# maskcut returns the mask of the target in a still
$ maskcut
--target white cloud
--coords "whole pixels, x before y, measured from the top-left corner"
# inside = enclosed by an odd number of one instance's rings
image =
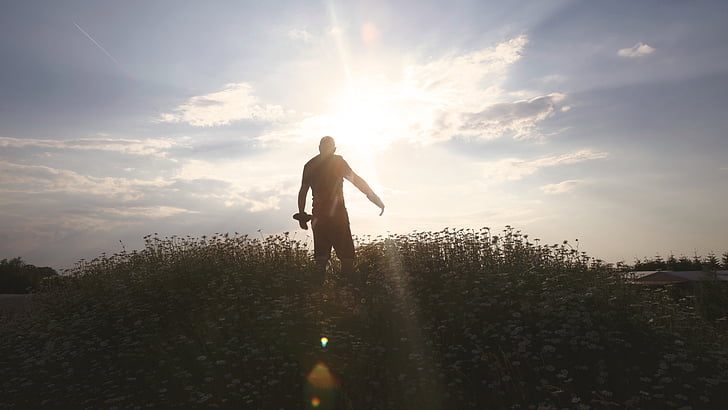
[[[227,125],[234,121],[245,120],[258,120],[269,121],[276,120],[282,117],[284,112],[280,106],[259,103],[259,98],[255,95],[251,86],[246,83],[231,83],[226,85],[224,90],[190,98],[187,103],[181,105],[174,109],[172,113],[165,113],[160,116],[159,120],[163,122],[183,122],[195,126],[216,126]]]
[[[273,153],[255,158],[215,163],[201,160],[194,160],[186,161],[176,172],[175,179],[179,181],[216,181],[226,184],[226,190],[212,190],[199,194],[199,196],[217,201],[228,207],[240,206],[251,212],[278,209],[282,195],[292,195],[301,175],[281,173],[281,163],[286,163],[289,159],[282,159],[280,154]]]
[[[352,85],[331,98],[327,110],[309,115],[300,121],[272,131],[262,137],[271,141],[310,135],[334,135],[341,146],[349,143],[356,148],[383,147],[398,140],[426,143],[445,141],[457,136],[465,135],[480,139],[507,137],[522,139],[539,138],[538,123],[562,111],[559,105],[567,96],[558,93],[542,94],[525,91],[507,92],[502,87],[511,66],[520,59],[528,40],[526,36],[519,36],[494,46],[463,53],[454,53],[425,61],[411,61],[402,67],[400,76],[387,75],[374,72],[360,73],[352,72]]]
[[[559,156],[545,157],[532,162],[540,167],[543,167],[565,165],[577,163],[591,160],[608,158],[609,154],[605,152],[595,152],[589,149],[585,149]]]
[[[564,83],[567,79],[568,78],[563,75],[559,74],[549,74],[551,75],[547,75],[540,78],[540,82],[550,85]]]
[[[527,37],[523,35],[492,47],[488,47],[461,55],[447,56],[422,64],[415,63],[408,66],[405,70],[405,82],[412,87],[425,90],[430,89],[437,90],[441,92],[450,91],[460,94],[468,88],[488,76],[502,77],[510,66],[521,58],[521,54],[528,41]]]
[[[260,158],[249,158],[243,161],[212,162],[196,160],[174,162],[173,174],[165,171],[152,179],[143,179],[87,175],[72,170],[43,165],[29,165],[0,160],[0,197],[7,200],[11,197],[26,200],[31,196],[43,195],[81,204],[93,198],[94,203],[110,203],[117,211],[105,214],[122,216],[126,214],[130,217],[143,213],[160,217],[180,213],[181,208],[169,205],[191,200],[195,203],[205,202],[213,206],[239,207],[254,212],[279,208],[280,196],[290,194],[298,176],[282,174],[276,157],[264,156]],[[74,145],[51,142],[46,145],[50,147],[66,147]],[[95,207],[80,206],[90,213],[98,213]],[[41,140],[29,141],[35,147],[44,144]],[[19,140],[7,141],[20,145]]]
[[[423,98],[437,109],[445,111],[455,110],[457,112],[476,112],[504,97],[500,84],[505,78],[508,68],[520,59],[524,48],[528,41],[526,36],[520,36],[494,46],[460,55],[448,56],[432,60],[424,64],[414,63],[405,67],[401,87],[410,98]]]
[[[132,206],[130,207],[108,208],[99,209],[100,212],[112,215],[126,218],[130,217],[139,218],[152,218],[152,219],[168,217],[181,214],[192,213],[197,213],[199,212],[176,207],[166,206],[148,206],[140,207]]]
[[[80,174],[70,170],[59,169],[40,165],[29,165],[17,164],[5,161],[0,161],[0,192],[44,193],[57,192],[76,194],[80,193],[124,200],[132,200],[139,197],[141,188],[149,187],[158,188],[168,184],[160,178],[152,181],[106,177],[95,177]]]
[[[165,177],[157,177],[151,180],[128,178],[100,177],[42,165],[29,165],[0,160],[0,231],[4,232],[6,238],[13,237],[13,243],[26,250],[42,241],[54,241],[77,232],[83,238],[93,232],[104,232],[127,229],[134,224],[146,229],[149,224],[165,224],[180,226],[210,218],[210,212],[219,212],[229,208],[232,215],[237,213],[266,211],[279,208],[281,194],[279,186],[257,187],[248,188],[230,184],[225,180],[234,178],[241,169],[225,168],[229,173],[225,179],[199,179],[208,176],[203,174]],[[185,161],[173,164],[177,169],[185,167]],[[14,246],[0,241],[4,249]]]
[[[655,48],[643,43],[639,42],[630,48],[626,48],[618,50],[617,54],[622,57],[632,58],[643,57],[652,54],[656,51]]]
[[[50,239],[57,239],[59,232],[82,232],[86,234],[90,232],[111,231],[139,222],[133,220],[111,219],[106,216],[91,212],[77,213],[56,211],[47,214],[31,215],[27,214],[13,215],[11,223],[3,226],[3,230],[8,231],[16,238],[26,237],[30,236],[32,242],[44,237]]]
[[[33,208],[36,212],[19,212],[11,208],[7,208],[0,214],[4,220],[0,228],[15,239],[22,238],[26,241],[32,243],[43,238],[52,241],[56,241],[59,235],[64,235],[75,232],[87,235],[92,232],[106,232],[127,228],[131,225],[140,225],[156,219],[171,217],[195,212],[175,207],[161,206],[127,207],[120,203],[118,207],[95,208],[91,207],[85,208],[81,213],[79,204],[59,202],[49,202]]]
[[[290,39],[304,41],[302,42],[307,42],[311,41],[313,37],[307,30],[303,29],[290,29],[287,34]]]
[[[464,114],[461,129],[469,133],[474,132],[482,138],[490,139],[505,135],[511,135],[514,139],[535,138],[540,136],[537,131],[537,123],[554,114],[556,105],[564,99],[565,95],[556,93],[530,99],[529,100],[494,104],[477,113],[469,114]]]
[[[0,137],[0,147],[13,148],[35,148],[59,150],[73,150],[106,151],[132,155],[163,157],[167,157],[167,150],[180,144],[180,140],[164,139],[126,139],[104,138],[90,138],[61,140],[39,139],[24,139],[4,137]],[[187,141],[187,139],[182,139],[181,141]]]
[[[532,160],[527,160],[511,158],[490,162],[482,164],[483,173],[487,180],[493,182],[500,182],[512,180],[519,180],[534,173],[543,168],[573,164],[591,160],[608,158],[608,153],[602,152],[597,152],[587,149],[582,150],[557,156],[550,156]]]
[[[554,194],[565,193],[571,191],[584,182],[583,180],[577,180],[569,180],[563,181],[559,183],[553,184],[549,184],[539,187],[543,192],[547,194]]]

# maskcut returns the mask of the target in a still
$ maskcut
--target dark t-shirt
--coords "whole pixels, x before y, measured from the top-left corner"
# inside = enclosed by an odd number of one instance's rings
[[[303,172],[303,182],[311,187],[313,195],[313,209],[312,213],[315,215],[323,215],[324,212],[331,214],[336,211],[341,211],[345,209],[343,193],[343,178],[352,172],[351,168],[341,156],[337,155],[317,155],[305,164]]]

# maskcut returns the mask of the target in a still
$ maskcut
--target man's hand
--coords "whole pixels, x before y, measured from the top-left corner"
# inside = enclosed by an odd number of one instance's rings
[[[303,230],[307,230],[309,228],[308,227],[307,223],[312,219],[312,216],[304,212],[300,212],[298,213],[293,215],[293,219],[299,221],[299,225]]]
[[[380,216],[384,213],[385,206],[381,200],[376,194],[372,193],[368,195],[367,194],[367,198],[381,209],[381,211],[379,215]]]

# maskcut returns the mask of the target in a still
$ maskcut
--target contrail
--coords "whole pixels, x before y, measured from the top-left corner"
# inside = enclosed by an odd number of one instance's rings
[[[120,68],[122,68],[120,63],[102,46],[95,40],[82,28],[76,23],[74,21],[74,24],[79,31],[83,34],[106,55]]]

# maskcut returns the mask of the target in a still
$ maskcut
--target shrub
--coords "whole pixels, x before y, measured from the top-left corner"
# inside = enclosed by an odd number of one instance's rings
[[[57,275],[56,271],[48,267],[38,267],[27,264],[19,257],[10,260],[4,259],[0,261],[0,293],[26,293],[38,289],[42,280]]]
[[[728,282],[719,280],[715,278],[711,278],[698,281],[695,288],[695,306],[702,317],[708,320],[714,320],[723,318],[728,320]]]

